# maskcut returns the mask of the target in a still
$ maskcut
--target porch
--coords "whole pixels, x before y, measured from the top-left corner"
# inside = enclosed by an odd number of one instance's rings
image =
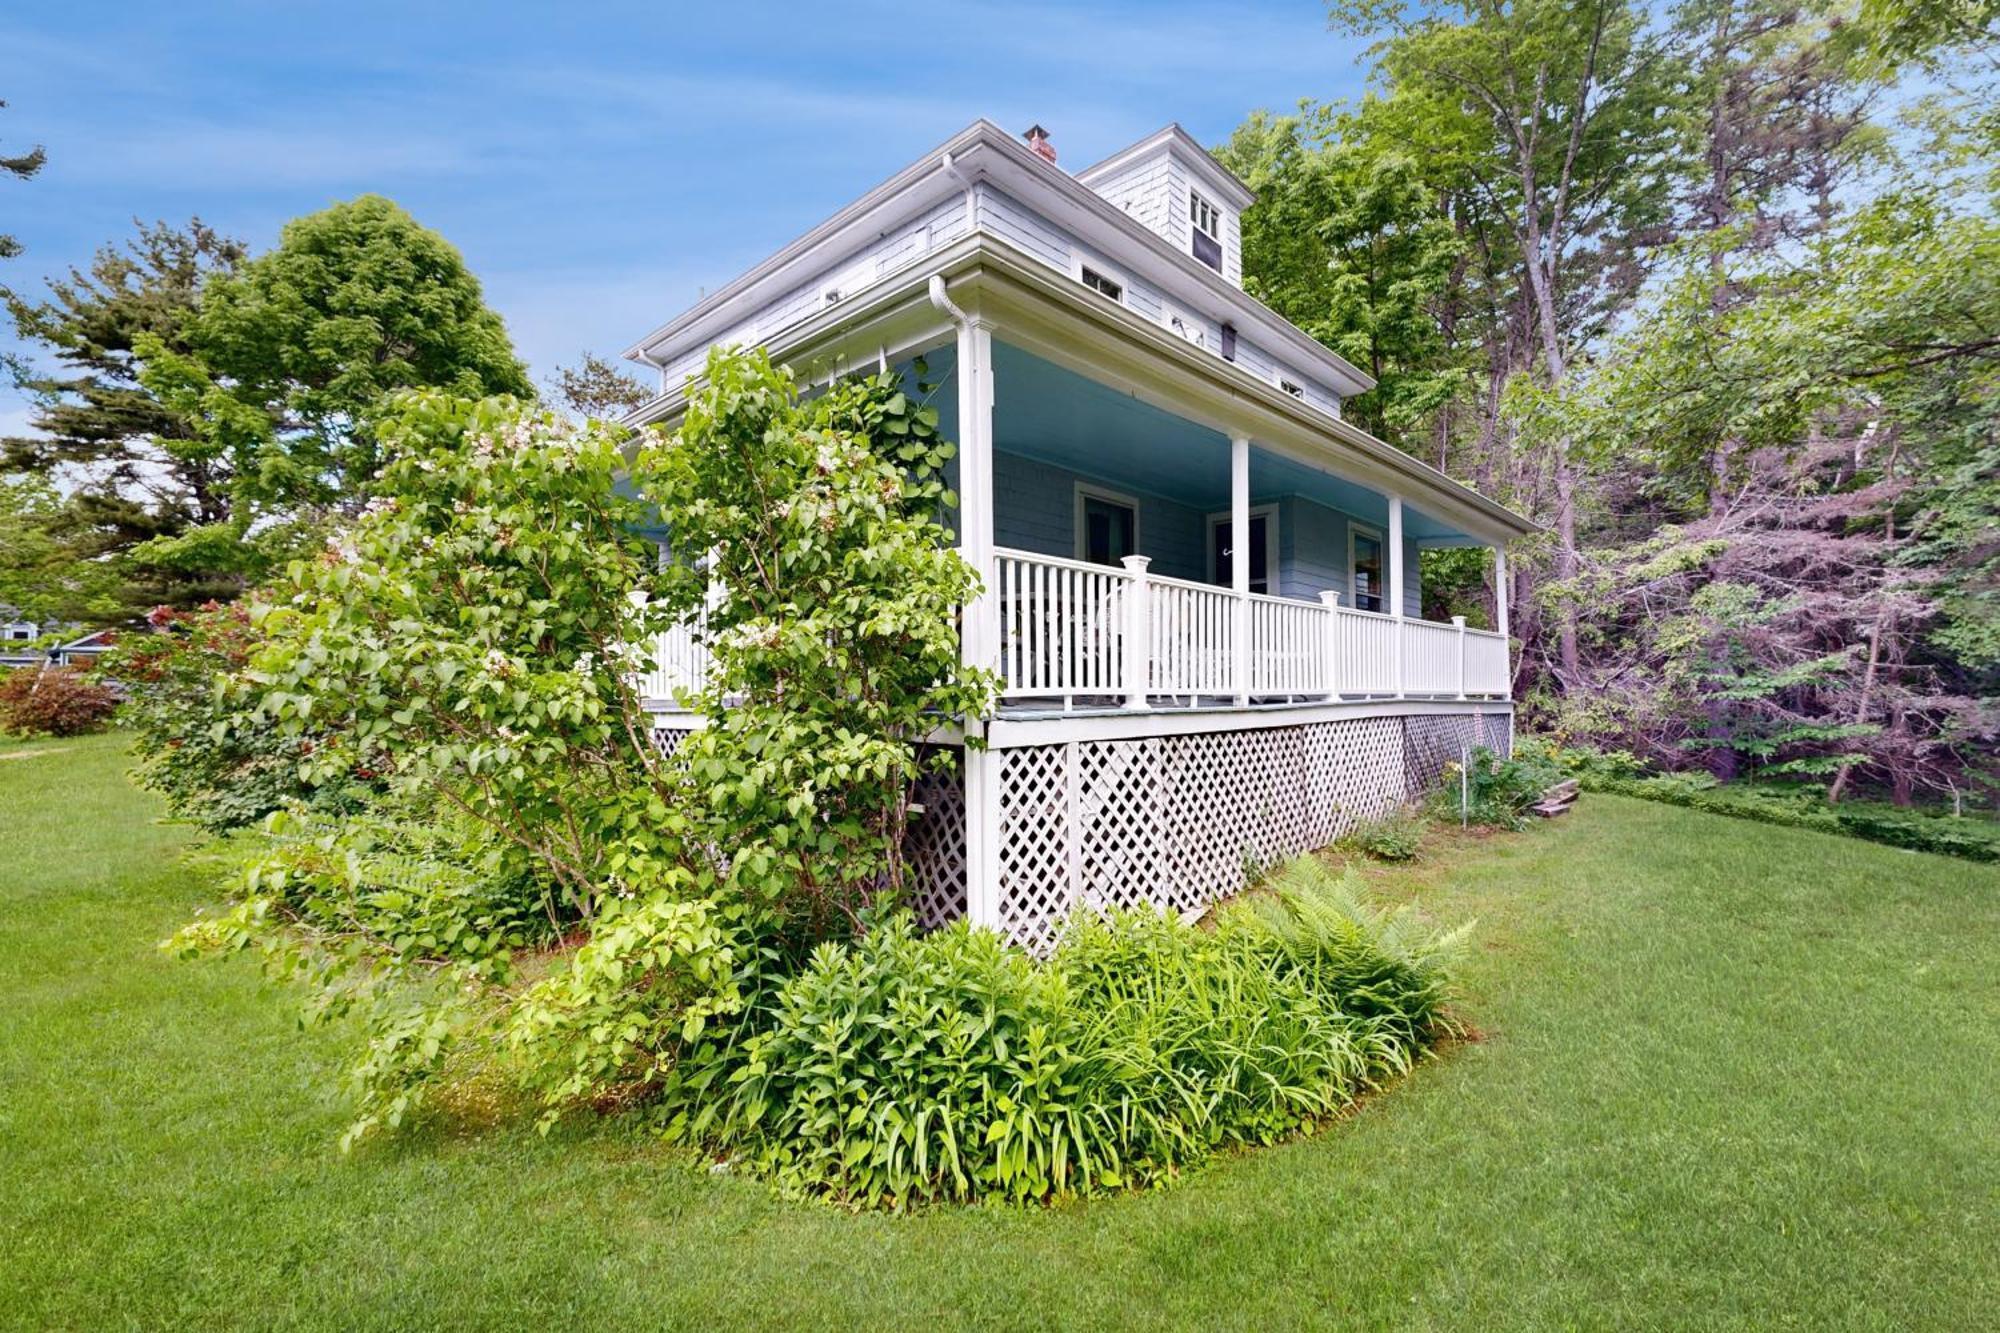
[[[974,422],[959,364],[964,337],[902,363],[905,384],[940,407],[943,430],[961,446],[953,481],[963,500],[953,515],[962,554],[981,571],[984,593],[965,611],[967,657],[1001,676],[1001,711],[1011,716],[1216,709],[1383,700],[1505,700],[1511,689],[1502,548],[1433,506],[1182,416],[1119,386],[997,338],[987,338],[992,398],[983,423]],[[1425,551],[1491,544],[1497,595],[1492,629],[1419,617]],[[663,635],[644,689],[668,709],[676,689],[698,684],[707,665],[700,625]],[[976,448],[980,423],[990,432],[985,450]]]

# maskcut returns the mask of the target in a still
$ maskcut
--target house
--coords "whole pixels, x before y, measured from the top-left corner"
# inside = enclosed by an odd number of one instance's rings
[[[49,658],[55,665],[85,667],[90,666],[116,646],[118,631],[110,629],[100,629],[63,642],[50,649]]]
[[[1240,886],[1245,866],[1308,850],[1421,791],[1472,744],[1508,748],[1513,718],[1504,570],[1506,544],[1535,530],[1529,521],[1342,420],[1341,403],[1373,382],[1242,290],[1239,218],[1254,195],[1176,125],[1077,173],[1065,171],[1041,126],[1018,139],[982,119],[638,342],[626,355],[658,373],[659,394],[627,421],[673,424],[711,345],[762,345],[809,380],[924,360],[946,433],[955,439],[960,551],[984,576],[984,593],[963,613],[964,654],[1002,674],[1003,704],[949,779],[930,784],[913,840],[919,915],[933,922],[965,913],[1029,945],[1045,944],[1075,907],[1146,903],[1193,910]],[[1492,548],[1501,573],[1498,633],[1419,619],[1422,552],[1466,545]],[[685,626],[664,637],[647,687],[664,747],[700,723],[673,704],[672,690],[700,675],[700,634]]]
[[[42,626],[36,622],[22,618],[12,607],[0,606],[0,669],[39,665],[44,659],[44,654],[32,647],[42,632]]]

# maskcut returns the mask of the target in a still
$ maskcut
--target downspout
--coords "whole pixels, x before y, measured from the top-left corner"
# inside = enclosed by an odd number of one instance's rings
[[[976,229],[976,216],[974,183],[957,164],[952,154],[948,152],[941,155],[941,166],[946,173],[959,181],[964,186],[964,194],[966,229],[968,235]]]
[[[928,297],[932,305],[961,328],[965,325],[968,316],[949,296],[946,282],[943,275],[934,273],[929,276],[927,285]]]

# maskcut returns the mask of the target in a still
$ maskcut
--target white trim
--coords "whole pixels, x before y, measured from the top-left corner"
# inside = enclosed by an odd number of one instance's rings
[[[1143,551],[1140,527],[1141,509],[1138,499],[1131,495],[1113,490],[1098,484],[1077,479],[1073,484],[1073,542],[1075,559],[1088,562],[1087,543],[1087,530],[1085,522],[1085,500],[1091,498],[1128,508],[1133,516],[1133,551],[1127,554],[1139,554]],[[1102,568],[1119,568],[1115,565]]]
[[[987,724],[987,746],[990,750],[1073,741],[1129,740],[1151,737],[1280,728],[1346,718],[1366,717],[1513,714],[1514,704],[1507,700],[1442,700],[1378,699],[1362,700],[1147,710],[1079,710],[1032,715],[1002,712]]]
[[[1094,180],[1160,150],[1178,144],[1184,150],[1180,157],[1192,175],[1203,178],[1239,212],[1251,206],[1258,198],[1254,191],[1218,161],[1204,146],[1177,123],[1172,123],[1143,139],[1075,173],[1075,180],[1088,186]]]
[[[1265,539],[1267,574],[1267,595],[1281,595],[1276,591],[1281,581],[1279,575],[1279,502],[1273,501],[1252,505],[1248,512],[1251,520],[1263,515],[1267,519]],[[1216,584],[1218,576],[1215,554],[1215,529],[1220,525],[1231,521],[1231,511],[1210,512],[1206,517],[1205,535],[1207,579],[1210,584]]]
[[[1363,533],[1374,538],[1380,547],[1380,560],[1377,575],[1377,588],[1373,595],[1381,608],[1372,614],[1394,615],[1389,606],[1387,583],[1388,544],[1383,532],[1379,527],[1349,517],[1347,525],[1347,596],[1349,604],[1355,610],[1368,611],[1362,604],[1357,590],[1355,540],[1357,533]]]

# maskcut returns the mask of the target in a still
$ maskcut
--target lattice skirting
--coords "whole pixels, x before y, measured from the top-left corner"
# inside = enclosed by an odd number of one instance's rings
[[[1180,911],[1201,908],[1241,888],[1247,870],[1326,845],[1363,820],[1379,817],[1428,788],[1465,748],[1510,735],[1511,718],[1465,715],[1344,719],[1254,730],[1115,741],[1082,741],[996,750],[1000,796],[998,925],[1015,942],[1036,950],[1048,948],[1074,911],[1146,905]]]
[[[1359,821],[1379,817],[1430,788],[1464,749],[1481,744],[1503,755],[1511,752],[1512,712],[1348,718],[1259,729],[1109,741],[1072,741],[988,751],[999,789],[997,924],[1010,939],[1031,949],[1046,950],[1075,911],[1147,905],[1178,911],[1202,908],[1242,887],[1246,871],[1332,843]],[[921,925],[935,929],[970,910],[963,751],[952,749],[953,764],[919,782],[906,847],[910,901]],[[690,731],[656,726],[654,741],[670,757]]]
[[[962,750],[953,747],[946,750],[953,760],[947,769],[926,773],[912,795],[913,809],[905,841],[905,851],[909,901],[920,925],[929,930],[964,916],[968,908],[966,840],[966,812],[962,766]],[[662,755],[671,760],[693,729],[685,726],[654,725],[652,741]]]
[[[652,741],[662,756],[669,759],[673,758],[680,746],[692,732],[693,728],[655,725],[652,730]]]
[[[949,749],[953,761],[948,769],[926,773],[913,792],[913,804],[923,808],[912,811],[904,842],[909,901],[919,924],[929,930],[965,915],[968,909],[965,791],[962,770],[962,749]]]

